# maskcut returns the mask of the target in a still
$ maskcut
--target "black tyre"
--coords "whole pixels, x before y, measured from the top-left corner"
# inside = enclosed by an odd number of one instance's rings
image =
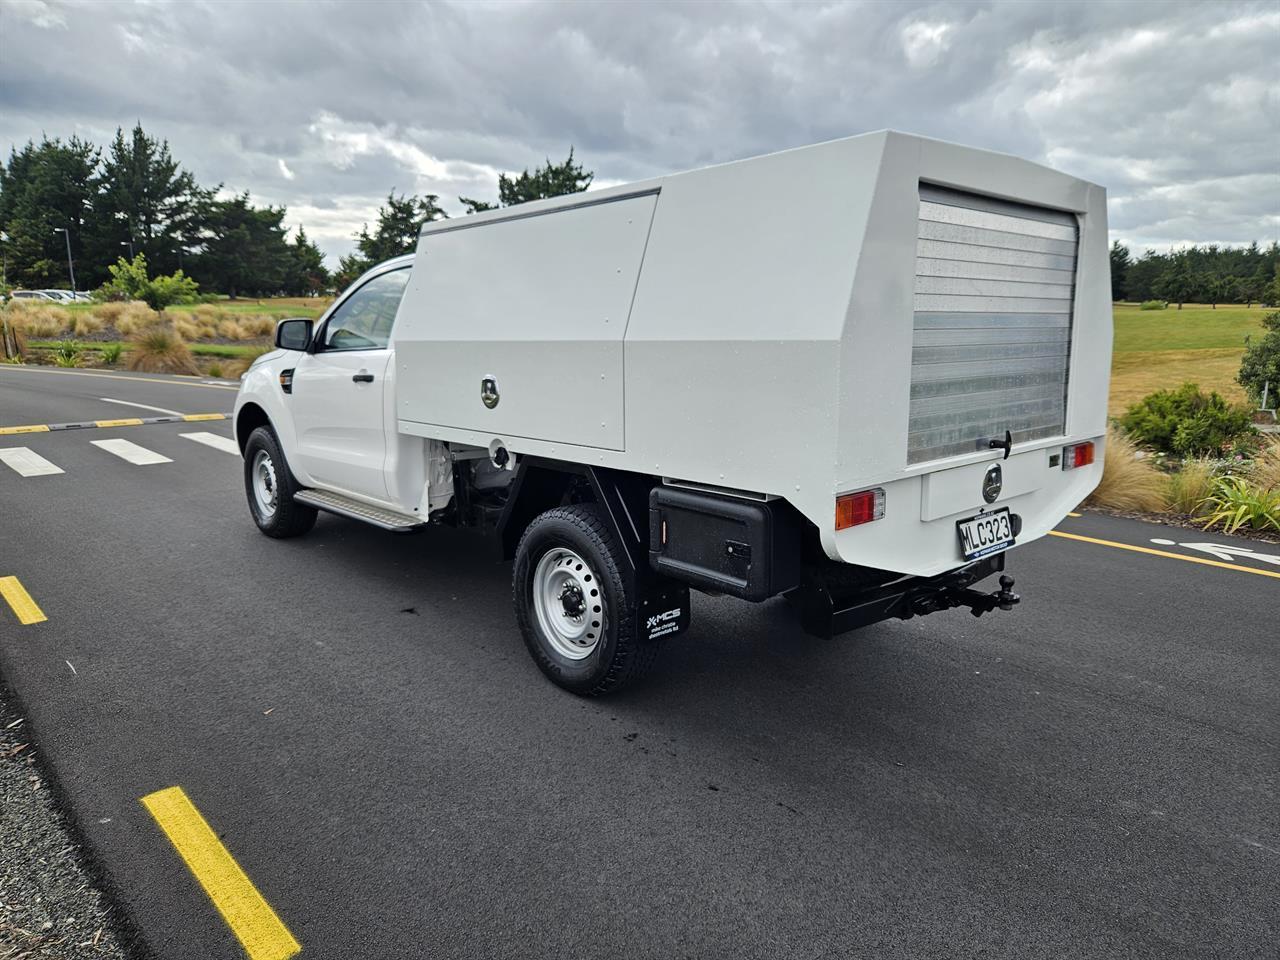
[[[625,576],[621,551],[601,513],[594,505],[584,504],[549,509],[534,520],[525,531],[517,549],[512,587],[517,618],[526,645],[536,664],[552,682],[578,695],[598,696],[638,680],[655,662],[662,642],[642,640],[637,636],[636,597]]]
[[[317,513],[316,509],[294,502],[293,495],[300,488],[292,474],[275,435],[269,427],[263,426],[254,430],[247,441],[244,456],[244,475],[246,492],[251,512],[258,527],[266,535],[275,538],[287,538],[301,535],[310,530],[316,521]]]

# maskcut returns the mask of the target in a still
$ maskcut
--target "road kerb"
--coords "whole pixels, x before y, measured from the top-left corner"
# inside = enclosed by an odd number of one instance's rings
[[[47,617],[16,576],[0,577],[0,593],[23,625],[29,625],[47,621]]]
[[[260,893],[179,785],[146,795],[139,799],[169,840],[252,960],[285,960],[301,952],[301,946]]]

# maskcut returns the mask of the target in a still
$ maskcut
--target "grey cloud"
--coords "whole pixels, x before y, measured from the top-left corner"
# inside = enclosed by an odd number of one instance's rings
[[[0,4],[0,147],[38,136],[77,133],[101,141],[138,118],[205,182],[251,192],[257,202],[283,203],[331,255],[341,253],[390,189],[439,193],[456,212],[456,194],[493,197],[493,173],[561,157],[570,142],[601,181],[625,181],[887,126],[1025,155],[1109,186],[1113,233],[1136,246],[1274,239],[1280,218],[1280,91],[1274,54],[1280,35],[1280,12],[1271,3],[1041,3],[441,4],[45,3],[27,0]]]

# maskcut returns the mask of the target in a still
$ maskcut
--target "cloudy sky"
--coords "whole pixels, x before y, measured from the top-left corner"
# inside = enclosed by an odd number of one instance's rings
[[[335,261],[389,190],[439,193],[447,210],[459,212],[458,195],[493,198],[496,174],[563,157],[571,143],[599,184],[622,182],[887,127],[1018,154],[1104,184],[1110,189],[1112,234],[1138,249],[1188,243],[1270,241],[1280,234],[1280,9],[1276,2],[842,3],[275,3],[0,0],[0,151],[44,134],[107,141],[117,126],[140,120],[204,184],[249,191],[257,202],[282,204]]]

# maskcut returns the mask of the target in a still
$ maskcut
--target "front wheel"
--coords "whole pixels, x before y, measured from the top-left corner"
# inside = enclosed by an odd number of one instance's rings
[[[293,496],[299,487],[292,475],[276,437],[269,427],[263,426],[253,430],[246,444],[244,454],[244,476],[247,496],[252,516],[260,530],[268,536],[275,538],[287,538],[301,535],[309,531],[317,520],[317,510],[295,502]]]
[[[598,508],[588,503],[550,509],[532,521],[517,547],[513,580],[513,594],[518,622],[527,647],[536,664],[549,679],[566,690],[585,696],[597,696],[617,689],[640,678],[655,662],[661,641],[641,640],[637,632],[635,596],[622,573],[621,551]]]

